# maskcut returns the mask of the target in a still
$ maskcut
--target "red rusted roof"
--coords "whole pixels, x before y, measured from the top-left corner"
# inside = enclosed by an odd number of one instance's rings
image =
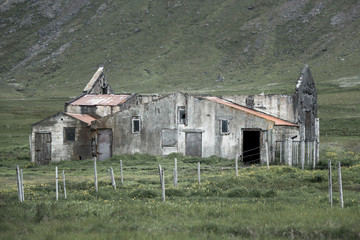
[[[232,108],[237,109],[256,116],[263,118],[267,120],[273,121],[276,124],[274,125],[287,126],[297,126],[299,125],[280,119],[275,117],[264,113],[262,113],[252,109],[236,104],[217,97],[205,97],[205,99],[218,103],[228,106]]]
[[[92,121],[96,120],[97,119],[89,115],[85,114],[81,114],[69,113],[64,113],[79,120],[83,122],[87,123],[88,126],[90,126]]]
[[[71,103],[69,104],[72,105],[92,106],[115,106],[120,104],[126,101],[130,94],[117,95],[115,94],[100,94],[98,95],[85,95]]]

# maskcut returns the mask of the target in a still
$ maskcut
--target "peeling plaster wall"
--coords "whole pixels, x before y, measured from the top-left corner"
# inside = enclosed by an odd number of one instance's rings
[[[72,113],[83,114],[88,114],[95,117],[104,117],[113,113],[120,111],[120,106],[84,106],[72,105],[68,105],[66,108],[66,112]]]
[[[279,118],[285,120],[292,122],[296,122],[297,119],[295,115],[296,110],[294,106],[294,96],[290,95],[236,95],[234,96],[222,96],[222,98],[246,107],[254,109]]]
[[[236,153],[240,153],[242,149],[242,129],[257,129],[264,132],[273,127],[273,122],[240,111],[208,100],[177,93],[153,101],[146,104],[142,104],[93,122],[92,127],[100,129],[103,128],[111,128],[113,131],[113,154],[122,154],[147,153],[157,155],[166,155],[172,152],[179,152],[185,154],[186,150],[186,145],[185,140],[186,132],[202,132],[202,157],[208,157],[214,155],[231,159],[235,157]],[[170,134],[173,130],[177,136],[177,141],[176,146],[162,146],[163,137],[162,134]],[[132,133],[132,116],[141,116],[141,129],[140,133]],[[187,113],[187,123],[178,123],[178,119],[177,112],[178,106],[184,106]],[[229,119],[229,134],[220,134],[220,119]],[[165,136],[171,139],[171,136]]]
[[[31,156],[32,162],[35,162],[35,132],[51,132],[51,162],[56,162],[64,160],[68,160],[79,159],[79,155],[82,159],[91,158],[91,133],[90,128],[86,124],[63,113],[59,113],[38,123],[37,123],[32,126],[31,143]],[[75,127],[75,141],[64,141],[64,127]]]

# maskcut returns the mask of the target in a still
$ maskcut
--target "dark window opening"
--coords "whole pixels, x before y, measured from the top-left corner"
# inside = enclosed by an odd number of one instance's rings
[[[102,87],[102,94],[107,94],[108,92],[107,91],[107,87]]]
[[[227,120],[221,120],[221,124],[220,129],[221,134],[228,134],[229,132],[229,121]]]
[[[182,107],[178,107],[178,123],[180,123],[185,124],[186,122],[186,112],[185,107],[181,106]]]
[[[139,133],[140,131],[140,121],[141,121],[140,117],[133,117],[132,122],[132,133]]]
[[[260,131],[256,130],[250,131],[252,130],[248,131],[243,131],[243,155],[242,153],[243,159],[243,163],[246,164],[259,164],[260,162]]]
[[[75,128],[65,128],[65,140],[68,141],[75,141]]]

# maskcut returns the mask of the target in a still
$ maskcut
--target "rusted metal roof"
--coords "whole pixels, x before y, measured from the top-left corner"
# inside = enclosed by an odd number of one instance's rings
[[[95,106],[115,106],[120,104],[126,101],[129,96],[132,96],[129,94],[124,94],[120,95],[112,94],[101,94],[97,95],[85,95],[83,96],[68,105]]]
[[[225,100],[217,97],[204,97],[205,99],[218,103],[225,105],[232,108],[237,109],[250,114],[260,117],[267,120],[273,121],[276,124],[274,125],[283,126],[297,126],[299,125],[280,119],[275,117],[264,113],[259,112],[255,110],[239,105]]]
[[[99,67],[95,74],[94,74],[92,78],[88,83],[84,89],[83,91],[85,92],[89,92],[93,87],[94,84],[99,77],[103,71],[103,67]]]
[[[79,120],[83,122],[87,123],[88,126],[90,126],[92,121],[96,120],[97,119],[89,115],[85,114],[81,114],[69,113],[64,113]]]

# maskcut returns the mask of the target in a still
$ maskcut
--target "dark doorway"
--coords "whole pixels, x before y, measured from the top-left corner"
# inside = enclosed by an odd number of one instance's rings
[[[186,135],[185,144],[186,142],[186,156],[193,156],[202,157],[202,133],[200,132],[187,132]]]
[[[260,162],[260,131],[258,130],[244,130],[243,133],[243,160],[244,164],[259,164]]]

